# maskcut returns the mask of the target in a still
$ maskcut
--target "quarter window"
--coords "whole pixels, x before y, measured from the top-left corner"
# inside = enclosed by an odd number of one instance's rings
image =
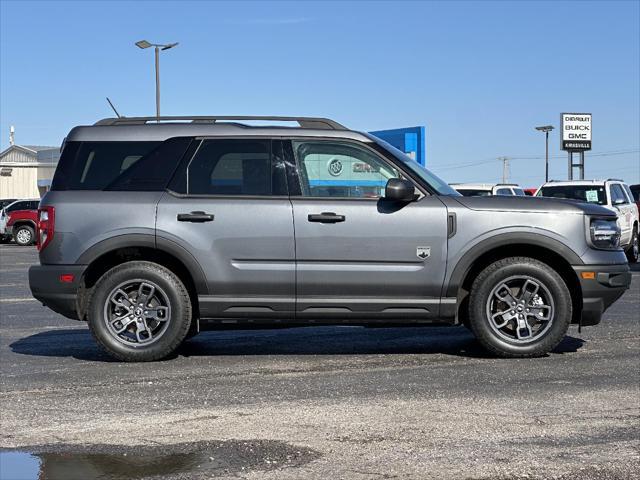
[[[389,179],[400,177],[398,170],[367,150],[350,143],[321,141],[313,142],[293,141],[293,147],[298,165],[301,186],[303,195],[311,197],[335,197],[378,198],[383,197],[386,184]]]
[[[496,191],[496,195],[501,196],[512,196],[513,194],[513,192],[508,188],[498,188]]]

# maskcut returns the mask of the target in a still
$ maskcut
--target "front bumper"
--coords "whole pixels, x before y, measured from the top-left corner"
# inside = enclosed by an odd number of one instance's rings
[[[581,284],[583,301],[583,305],[580,324],[586,326],[600,324],[603,312],[612,305],[615,301],[619,299],[630,286],[632,277],[628,264],[607,265],[586,265],[573,267]],[[583,272],[595,272],[594,278],[583,278]]]
[[[56,312],[68,318],[79,320],[78,311],[78,294],[82,281],[82,276],[86,267],[85,265],[38,265],[30,267],[29,272],[29,285],[33,296],[44,305]],[[74,275],[74,281],[67,283],[63,283],[60,279],[61,275],[68,275],[70,274]]]

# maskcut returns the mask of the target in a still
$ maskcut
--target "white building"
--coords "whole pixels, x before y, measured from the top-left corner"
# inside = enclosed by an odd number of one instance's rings
[[[13,145],[0,153],[0,198],[40,198],[50,187],[52,178],[60,156],[59,148],[47,146]]]

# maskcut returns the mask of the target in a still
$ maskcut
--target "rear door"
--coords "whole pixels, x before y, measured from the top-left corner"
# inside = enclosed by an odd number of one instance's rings
[[[387,179],[402,176],[397,167],[363,144],[339,140],[302,139],[292,141],[290,152],[297,166],[291,191],[296,235],[297,284],[297,318],[301,320],[317,318],[349,321],[356,319],[426,320],[438,316],[441,290],[446,266],[447,224],[447,209],[436,196],[421,195],[419,200],[408,203],[391,202],[382,198]]]
[[[206,279],[208,293],[199,295],[201,317],[234,317],[255,318],[266,317],[286,320],[293,317],[295,301],[295,258],[292,207],[287,195],[286,178],[282,159],[280,142],[262,138],[203,138],[193,149],[179,168],[170,185],[170,191],[164,195],[158,205],[157,222],[157,237],[159,242],[171,242],[180,246],[198,262]]]

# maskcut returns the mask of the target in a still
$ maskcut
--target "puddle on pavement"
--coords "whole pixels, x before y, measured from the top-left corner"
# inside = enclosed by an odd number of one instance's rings
[[[103,445],[84,448],[76,446],[34,447],[24,451],[0,451],[0,480],[89,480],[93,479],[116,480],[129,480],[151,478],[163,478],[188,475],[196,479],[199,473],[208,478],[211,474],[230,475],[252,471],[264,471],[301,466],[320,457],[318,452],[279,441],[261,440],[245,441],[226,441],[158,446],[123,447]]]

